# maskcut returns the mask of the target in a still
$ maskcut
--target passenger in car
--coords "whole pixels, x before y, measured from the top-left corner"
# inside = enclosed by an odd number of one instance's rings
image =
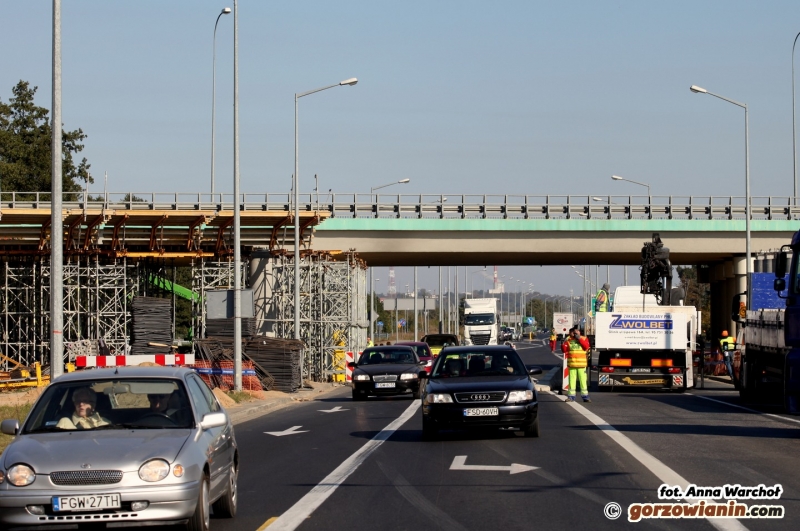
[[[59,420],[56,426],[59,429],[72,430],[90,429],[102,426],[109,425],[110,421],[100,416],[95,410],[97,399],[96,393],[91,389],[87,387],[77,389],[73,394],[72,399],[75,410],[70,417],[64,417]]]

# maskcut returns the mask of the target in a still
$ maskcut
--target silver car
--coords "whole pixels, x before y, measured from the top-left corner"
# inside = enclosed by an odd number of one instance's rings
[[[54,380],[36,402],[22,426],[15,420],[3,420],[0,432],[17,436],[0,457],[0,529],[29,526],[88,525],[105,524],[109,527],[136,526],[146,523],[184,523],[189,531],[207,531],[212,506],[215,516],[234,517],[237,505],[237,479],[239,456],[231,421],[205,383],[191,370],[160,367],[121,367],[117,369],[99,369],[66,374]]]

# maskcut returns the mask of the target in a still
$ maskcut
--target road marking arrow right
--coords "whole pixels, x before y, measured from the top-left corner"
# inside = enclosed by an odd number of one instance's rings
[[[509,466],[472,465],[466,465],[467,456],[455,456],[449,470],[489,471],[507,471],[511,474],[515,474],[534,470],[540,468],[531,466],[513,463]]]
[[[331,413],[345,411],[349,410],[348,409],[344,409],[340,406],[337,406],[329,410],[317,410],[321,412]]]

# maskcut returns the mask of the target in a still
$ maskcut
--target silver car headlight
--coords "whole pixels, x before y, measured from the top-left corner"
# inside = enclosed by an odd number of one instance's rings
[[[527,390],[521,391],[513,391],[509,392],[507,403],[518,402],[524,402],[533,400],[533,390]]]
[[[142,465],[139,470],[139,476],[143,481],[152,482],[156,482],[164,479],[168,474],[170,470],[170,465],[165,460],[159,459],[153,459]]]
[[[16,464],[9,468],[7,475],[7,479],[13,486],[22,487],[32,484],[35,479],[35,473],[32,468],[24,464]]]
[[[426,396],[426,402],[429,404],[450,403],[454,402],[449,394],[435,394],[431,393]]]
[[[370,376],[366,374],[358,374],[353,378],[357,381],[368,381],[370,380]]]
[[[418,374],[416,373],[404,373],[400,375],[400,380],[407,380],[418,379]]]

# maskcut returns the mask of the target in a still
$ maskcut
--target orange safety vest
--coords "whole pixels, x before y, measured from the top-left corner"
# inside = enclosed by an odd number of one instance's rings
[[[578,341],[571,337],[568,342],[568,351],[566,354],[568,368],[587,368],[587,359],[586,352]]]

